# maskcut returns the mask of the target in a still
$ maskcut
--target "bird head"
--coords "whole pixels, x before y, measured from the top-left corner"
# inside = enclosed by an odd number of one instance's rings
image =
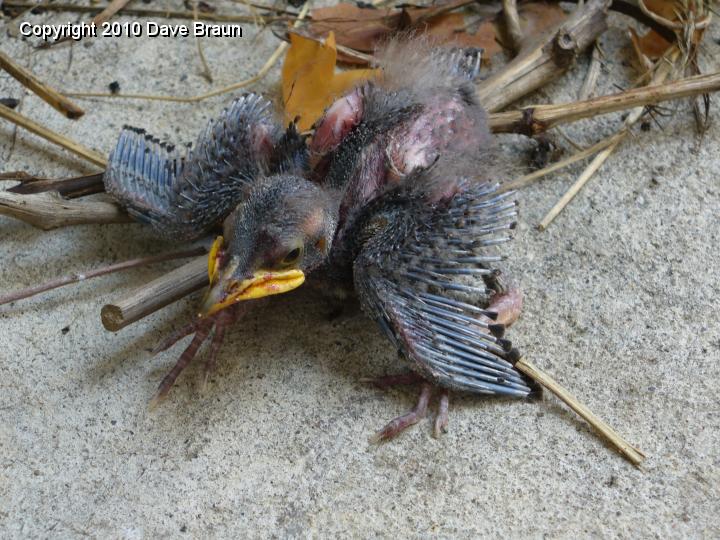
[[[319,266],[327,257],[337,225],[338,204],[332,194],[315,184],[296,176],[276,175],[259,181],[252,189],[245,200],[227,218],[224,225],[224,234],[216,240],[210,252],[208,266],[210,286],[199,316],[209,316],[238,302],[286,292],[296,288],[304,282],[306,274]]]

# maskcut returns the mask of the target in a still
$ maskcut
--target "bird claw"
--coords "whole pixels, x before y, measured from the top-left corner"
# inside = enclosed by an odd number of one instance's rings
[[[196,318],[186,325],[161,340],[153,349],[151,353],[154,356],[170,348],[183,338],[198,331],[201,325],[209,323],[207,320],[201,320]]]
[[[447,433],[449,421],[449,394],[447,390],[443,390],[440,396],[438,407],[438,411],[435,420],[433,432],[433,436],[436,438],[440,438],[443,434]]]
[[[196,319],[160,342],[153,352],[154,355],[171,347],[181,339],[193,333],[195,334],[190,343],[180,356],[175,365],[162,380],[149,404],[151,410],[158,406],[161,401],[166,397],[180,374],[196,356],[200,347],[207,340],[214,327],[214,333],[212,337],[210,351],[204,365],[204,388],[207,384],[209,376],[215,369],[217,356],[224,339],[225,329],[236,321],[243,312],[238,305],[225,309],[210,317],[201,320]]]
[[[372,444],[377,444],[392,439],[409,427],[415,424],[425,417],[427,410],[427,406],[431,392],[430,385],[424,385],[417,403],[415,407],[409,412],[392,420],[369,439]]]
[[[411,426],[417,423],[426,416],[428,405],[432,391],[431,384],[424,382],[416,405],[411,411],[392,420],[376,433],[369,439],[370,443],[375,444],[387,441],[395,437]],[[434,426],[434,436],[438,437],[447,432],[448,420],[448,412],[449,398],[447,390],[442,390],[437,415]],[[397,378],[401,376],[393,376]]]

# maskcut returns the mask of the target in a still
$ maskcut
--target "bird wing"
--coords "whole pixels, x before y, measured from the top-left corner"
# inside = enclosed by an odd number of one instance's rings
[[[510,239],[509,232],[515,225],[516,205],[510,194],[497,194],[495,185],[483,184],[455,196],[446,208],[433,211],[429,219],[409,216],[419,213],[397,201],[386,201],[384,212],[376,214],[366,230],[374,230],[372,237],[365,243],[353,265],[354,284],[364,310],[376,321],[390,340],[422,375],[445,387],[476,393],[526,397],[535,390],[534,384],[512,366],[519,356],[508,340],[501,338],[505,327],[494,323],[495,313],[458,298],[457,293],[468,295],[493,293],[487,287],[498,273],[491,265],[502,258],[489,253],[490,247]],[[458,282],[457,276],[481,277],[482,287]]]
[[[191,239],[201,235],[223,218],[243,199],[244,194],[256,178],[267,171],[273,156],[273,149],[280,136],[280,130],[274,119],[271,102],[256,94],[247,94],[237,99],[214,120],[210,121],[199,137],[195,146],[183,159],[173,146],[163,143],[140,129],[125,127],[111,156],[104,178],[106,188],[127,210],[129,214],[140,221],[151,225],[164,236],[172,238]]]

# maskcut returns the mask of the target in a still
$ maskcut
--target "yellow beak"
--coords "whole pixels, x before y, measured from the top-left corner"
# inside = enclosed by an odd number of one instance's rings
[[[288,292],[300,286],[305,280],[305,274],[300,270],[296,269],[280,270],[257,270],[250,278],[240,281],[232,279],[233,265],[229,264],[222,276],[218,276],[219,272],[217,267],[216,258],[223,238],[219,237],[210,253],[209,264],[210,287],[206,295],[198,317],[206,317],[234,304],[241,301],[261,298],[266,296]]]

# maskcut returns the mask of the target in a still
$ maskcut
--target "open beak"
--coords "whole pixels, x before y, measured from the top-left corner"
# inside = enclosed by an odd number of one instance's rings
[[[205,297],[202,307],[198,316],[202,318],[213,314],[240,301],[260,298],[271,295],[285,293],[298,287],[306,280],[303,272],[297,269],[279,270],[258,270],[249,278],[242,280],[238,280],[232,277],[237,266],[231,259],[225,268],[220,272],[218,260],[222,255],[220,248],[222,244],[222,237],[218,237],[211,250],[208,265],[210,287]]]

